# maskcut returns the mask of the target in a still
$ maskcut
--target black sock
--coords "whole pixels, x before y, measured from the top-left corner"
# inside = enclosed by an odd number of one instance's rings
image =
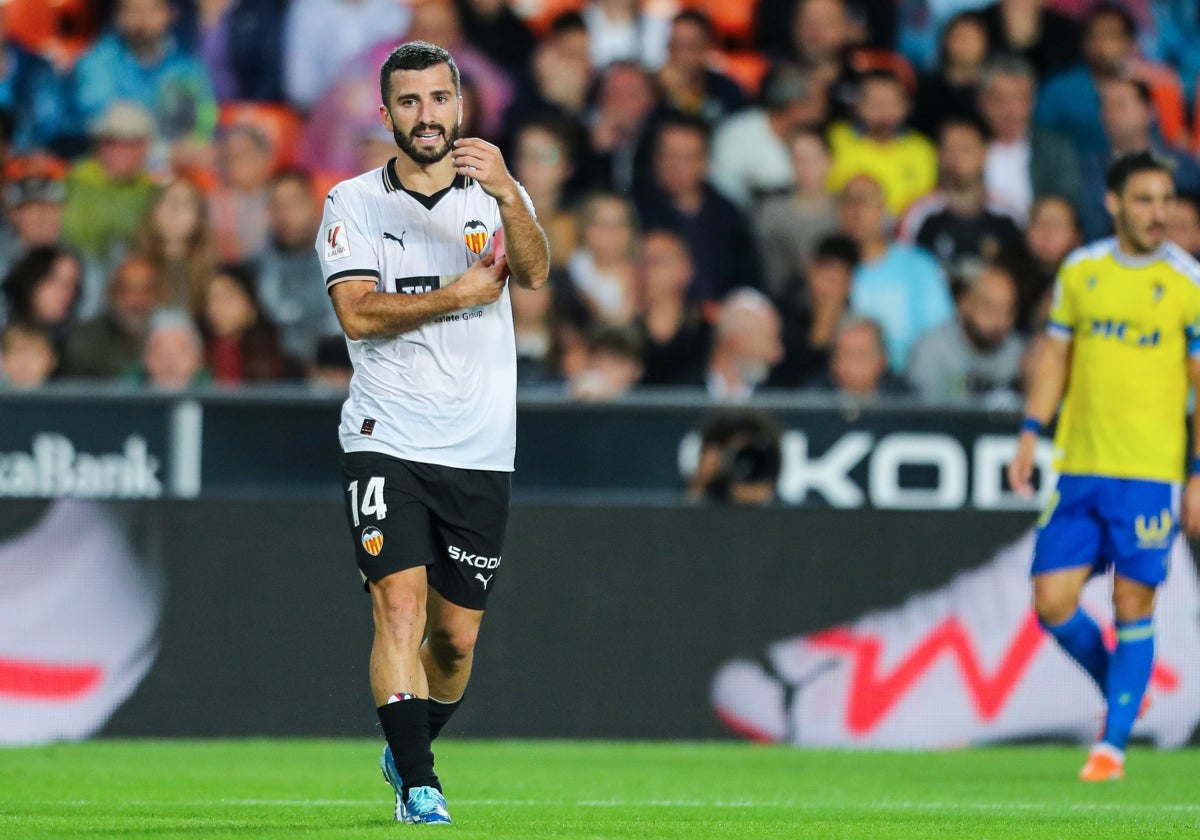
[[[406,800],[411,787],[432,786],[441,791],[440,783],[434,771],[434,757],[430,744],[429,701],[421,698],[412,698],[386,704],[376,709],[397,770],[403,782],[403,794]]]
[[[436,739],[446,724],[461,704],[462,696],[456,701],[442,701],[430,697],[429,704],[429,720],[431,741]]]

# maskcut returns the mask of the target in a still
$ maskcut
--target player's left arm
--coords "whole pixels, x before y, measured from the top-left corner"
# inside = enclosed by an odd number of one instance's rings
[[[1194,538],[1200,537],[1200,474],[1192,468],[1199,456],[1197,452],[1200,447],[1200,405],[1194,399],[1192,419],[1192,451],[1189,458],[1188,475],[1182,499],[1182,524],[1188,536]],[[1194,395],[1200,400],[1200,356],[1190,355],[1188,359],[1188,375],[1192,385]]]
[[[544,231],[525,202],[516,181],[508,171],[500,151],[496,146],[478,138],[461,138],[456,143],[451,155],[456,172],[475,179],[485,191],[497,201],[504,233],[504,241],[509,270],[513,279],[526,288],[537,289],[545,284],[549,270],[549,245]]]

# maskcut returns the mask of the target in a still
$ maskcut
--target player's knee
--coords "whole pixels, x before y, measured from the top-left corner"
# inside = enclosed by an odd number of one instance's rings
[[[419,634],[425,623],[425,599],[423,594],[410,587],[392,585],[379,587],[375,597],[374,612],[377,629],[390,635],[410,635]]]
[[[1154,588],[1119,576],[1114,579],[1113,594],[1113,601],[1115,617],[1120,622],[1130,622],[1151,616],[1153,612]]]
[[[463,663],[471,656],[477,640],[478,628],[471,626],[450,628],[437,628],[430,632],[428,639],[430,651],[444,669],[452,670]]]
[[[1034,610],[1043,624],[1052,625],[1060,624],[1071,618],[1078,606],[1078,595],[1072,590],[1057,586],[1041,584],[1035,580],[1034,593]]]

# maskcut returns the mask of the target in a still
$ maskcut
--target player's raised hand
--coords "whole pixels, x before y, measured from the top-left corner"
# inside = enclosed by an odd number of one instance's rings
[[[500,149],[487,141],[477,138],[461,138],[456,141],[450,154],[455,170],[458,174],[470,177],[477,181],[486,193],[502,204],[520,199],[516,182],[508,171]]]
[[[486,256],[476,262],[451,287],[458,293],[460,309],[493,303],[501,296],[508,277],[507,259],[502,256],[496,260],[494,253],[489,252]]]
[[[1010,486],[1017,494],[1024,498],[1031,498],[1034,494],[1034,488],[1032,484],[1032,478],[1035,462],[1035,449],[1037,441],[1037,436],[1027,432],[1020,435],[1017,451],[1007,468],[1007,474]]]

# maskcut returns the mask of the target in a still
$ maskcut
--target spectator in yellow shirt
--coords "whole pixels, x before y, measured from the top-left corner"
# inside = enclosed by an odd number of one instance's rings
[[[829,133],[834,161],[828,184],[830,191],[840,191],[853,176],[866,173],[883,187],[888,211],[897,217],[916,199],[931,191],[936,185],[938,167],[936,150],[930,139],[906,126],[910,105],[909,95],[900,78],[890,71],[876,69],[861,77],[854,107],[855,120],[835,123]]]

